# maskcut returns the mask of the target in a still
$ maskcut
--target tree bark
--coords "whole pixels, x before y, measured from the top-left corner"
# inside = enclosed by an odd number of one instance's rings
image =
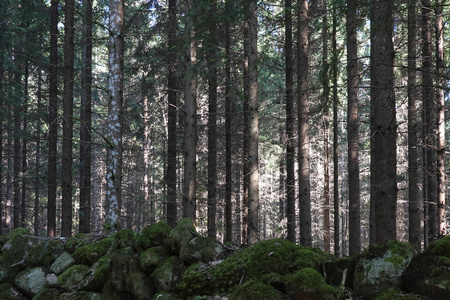
[[[285,48],[286,74],[286,206],[287,228],[287,239],[292,242],[296,242],[295,202],[295,138],[294,131],[295,121],[294,90],[293,77],[294,73],[293,54],[293,41],[292,18],[292,14],[293,8],[291,0],[285,0],[285,27],[286,33]]]
[[[50,17],[50,55],[49,78],[49,108],[48,125],[49,129],[48,138],[48,158],[47,183],[48,187],[47,218],[47,235],[50,237],[55,237],[56,233],[56,202],[57,180],[57,140],[58,122],[57,118],[58,104],[58,79],[57,67],[58,63],[58,47],[57,43],[58,29],[58,0],[51,0]]]
[[[347,4],[347,83],[347,92],[348,96],[347,119],[348,149],[348,163],[349,205],[349,255],[353,256],[361,251],[361,235],[360,212],[360,185],[359,162],[359,132],[358,109],[358,90],[359,86],[358,73],[357,38],[357,5],[356,0],[350,0]]]
[[[92,163],[91,158],[92,149],[91,144],[92,110],[92,0],[84,0],[83,5],[85,8],[85,17],[83,20],[83,71],[82,80],[83,86],[81,95],[80,128],[80,200],[79,229],[79,233],[89,233],[91,230],[91,167]]]
[[[416,11],[416,0],[409,0],[408,5],[408,172],[409,206],[408,210],[409,214],[409,241],[416,251],[421,251],[421,221],[420,206],[421,200],[419,182],[419,161],[418,142],[420,110],[417,92],[416,58],[417,46]]]
[[[177,84],[177,71],[176,66],[177,62],[176,53],[176,35],[178,26],[177,21],[176,9],[177,5],[177,0],[169,0],[169,13],[168,36],[168,109],[168,135],[167,158],[167,171],[166,175],[167,193],[167,222],[172,228],[176,226],[177,218],[177,188],[176,184],[177,176],[177,116],[178,111],[177,98],[177,93],[178,89]]]
[[[23,121],[23,128],[22,128],[24,136],[22,140],[22,148],[21,146],[22,154],[21,156],[22,160],[21,178],[22,182],[21,185],[22,189],[20,211],[20,221],[21,227],[26,227],[27,207],[27,173],[28,169],[27,158],[28,153],[27,148],[28,130],[28,120],[27,116],[28,110],[28,105],[27,101],[29,94],[28,88],[29,72],[29,61],[27,60],[24,67],[24,102],[22,107]]]
[[[22,127],[22,109],[19,99],[15,99],[14,108],[14,140],[13,167],[13,223],[14,229],[21,227],[21,218],[20,220],[21,208],[21,169],[22,165],[21,148],[21,141],[20,137],[22,133],[21,131]],[[16,86],[19,87],[21,86],[21,77],[19,74],[15,74],[14,78]],[[17,66],[20,71],[21,67]],[[22,55],[18,54],[17,56],[19,57]]]
[[[298,76],[297,80],[298,96],[298,145],[299,151],[298,155],[299,163],[299,197],[300,219],[300,244],[304,246],[312,246],[311,219],[310,176],[310,154],[309,125],[308,74],[309,70],[308,53],[308,1],[304,0],[299,0],[298,5]]]
[[[371,181],[370,201],[374,203],[375,211],[375,226],[375,243],[383,243],[396,239],[396,212],[397,204],[396,157],[396,123],[393,66],[394,60],[393,35],[393,3],[389,1],[372,0],[370,9],[371,23],[370,31],[371,41],[371,53],[370,68],[371,88],[370,92],[371,98],[370,106],[371,150],[371,163],[370,167]]]
[[[193,222],[196,222],[196,166],[197,144],[197,78],[196,70],[197,54],[197,43],[195,39],[194,15],[194,10],[195,0],[188,0],[186,11],[186,40],[188,44],[186,55],[186,59],[185,96],[184,119],[185,123],[184,132],[184,170],[183,193],[183,218],[191,218]]]
[[[109,89],[108,115],[107,126],[107,141],[108,145],[107,162],[106,194],[107,198],[107,212],[105,217],[107,229],[115,231],[121,228],[120,221],[122,201],[122,150],[123,110],[123,71],[124,35],[123,31],[124,11],[124,4],[123,0],[110,0],[109,27],[109,79],[108,83]]]
[[[40,179],[40,175],[37,171],[35,175],[34,192],[34,235],[38,237],[41,229],[40,223],[41,221],[39,214],[40,210],[40,186],[41,188]],[[35,164],[35,169],[38,170],[41,166],[41,120],[42,119],[38,118],[36,128],[36,141]],[[37,69],[38,74],[37,85],[37,114],[41,116],[42,92],[42,71],[40,66]],[[1,223],[0,226],[1,229]]]

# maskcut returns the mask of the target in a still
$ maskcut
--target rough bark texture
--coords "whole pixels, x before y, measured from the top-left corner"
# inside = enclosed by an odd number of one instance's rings
[[[58,127],[57,120],[58,102],[57,95],[57,88],[58,84],[57,80],[58,76],[57,71],[57,49],[58,51],[57,40],[58,30],[57,26],[58,22],[58,0],[51,0],[50,17],[50,55],[49,78],[49,106],[48,125],[49,129],[48,138],[48,162],[47,179],[48,191],[47,214],[47,235],[53,238],[56,234],[56,212],[57,168],[57,131]]]
[[[249,143],[248,147],[249,153],[249,181],[248,212],[248,243],[253,244],[258,241],[260,237],[259,226],[259,173],[258,142],[259,134],[258,91],[258,77],[257,62],[258,58],[257,39],[257,1],[248,1],[248,21],[249,40],[248,63],[249,97],[249,118],[248,123],[249,134],[248,132]]]
[[[20,220],[21,206],[20,198],[21,194],[21,179],[20,181],[22,163],[21,154],[21,139],[20,141],[22,120],[21,107],[17,101],[14,105],[14,143],[13,147],[14,151],[13,156],[13,225],[15,229],[21,226]],[[21,79],[19,74],[15,74],[15,84],[19,87],[21,84]],[[20,66],[17,67],[20,69]],[[20,57],[20,55],[17,56]]]
[[[394,56],[393,39],[393,2],[385,0],[372,0],[370,9],[371,25],[370,31],[371,41],[371,54],[370,67],[371,89],[370,119],[371,137],[371,163],[370,167],[371,181],[370,201],[374,203],[375,211],[375,235],[374,239],[375,243],[382,243],[396,239],[396,209],[397,193],[396,170],[396,123],[393,69]]]
[[[21,227],[25,227],[27,223],[25,223],[27,215],[27,193],[28,189],[27,184],[28,179],[27,176],[28,166],[27,162],[28,158],[27,157],[28,153],[27,148],[27,138],[23,138],[21,147],[22,153],[21,157],[22,159],[22,164],[21,171],[22,181],[21,185],[22,189],[21,197],[20,214],[20,221]],[[27,59],[24,68],[24,102],[22,107],[23,121],[22,129],[23,131],[23,135],[28,135],[28,118],[26,117],[28,112],[28,105],[27,101],[29,94],[28,88],[29,72],[29,63]]]
[[[443,8],[442,4],[442,0],[436,0],[435,10],[436,18],[436,51],[437,85],[437,97],[436,101],[437,105],[438,121],[437,119],[438,133],[437,156],[437,186],[438,190],[437,201],[437,223],[438,236],[442,237],[446,235],[446,212],[445,208],[446,204],[446,193],[445,154],[445,99],[444,90],[446,87],[445,72],[444,49],[444,29],[442,12]]]
[[[285,24],[286,36],[285,45],[286,67],[286,206],[287,228],[287,239],[292,242],[296,242],[295,201],[295,142],[294,129],[295,117],[294,98],[293,81],[294,69],[293,58],[292,13],[293,9],[291,0],[285,0]]]
[[[300,244],[304,246],[312,246],[311,224],[310,181],[310,151],[309,126],[308,73],[309,66],[308,59],[308,1],[304,0],[299,0],[298,5],[298,44],[298,82],[297,86],[298,90],[298,145],[299,151],[298,155],[299,163],[299,198],[300,220]]]
[[[40,230],[42,230],[40,215],[40,190],[41,186],[40,181],[40,174],[36,172],[34,183],[34,235],[37,236],[41,234]],[[36,141],[35,164],[35,169],[38,170],[41,166],[41,121],[42,120],[38,119],[36,127]],[[41,115],[42,111],[41,107],[42,101],[42,72],[41,67],[38,67],[37,72],[38,72],[37,87],[37,114]],[[0,154],[0,162],[2,160]],[[1,212],[1,205],[0,207],[0,214]],[[0,222],[0,229],[1,227],[1,220]],[[0,130],[0,136],[1,134],[1,128]],[[1,139],[0,142],[1,145]],[[0,151],[1,154],[1,148]],[[1,175],[1,169],[0,172]],[[0,188],[1,191],[1,185]],[[1,200],[1,194],[0,197]]]
[[[167,222],[172,228],[176,226],[177,218],[177,196],[176,185],[177,173],[176,175],[177,165],[177,115],[178,111],[177,100],[177,90],[176,49],[176,34],[178,26],[176,12],[177,0],[169,0],[169,13],[168,36],[168,109],[168,126],[167,171],[166,175],[167,193]]]
[[[91,151],[92,153],[91,140],[92,112],[92,0],[84,0],[86,18],[83,18],[83,71],[82,80],[83,86],[81,95],[80,128],[80,201],[79,224],[79,231],[82,233],[89,233],[91,229]]]
[[[109,41],[109,79],[108,83],[109,89],[108,117],[107,124],[107,144],[108,142],[107,165],[106,192],[107,202],[106,224],[109,229],[114,231],[120,228],[121,194],[122,188],[121,184],[122,180],[122,148],[123,108],[123,62],[124,40],[123,30],[124,10],[124,4],[123,0],[110,0],[109,28],[110,32]]]
[[[208,106],[208,184],[207,188],[208,192],[207,198],[208,210],[208,237],[216,240],[216,217],[217,209],[216,205],[217,183],[217,90],[218,86],[217,73],[217,62],[216,45],[217,47],[216,28],[217,25],[214,17],[217,8],[215,0],[209,0],[208,14],[209,24],[209,44],[207,56],[208,74],[208,95],[209,99]]]
[[[360,252],[361,248],[361,243],[360,204],[360,185],[359,162],[359,132],[358,109],[358,85],[359,87],[358,72],[357,41],[357,29],[356,0],[350,0],[347,4],[347,93],[348,97],[347,118],[348,149],[349,201],[349,253],[351,256]]]
[[[421,197],[419,185],[419,177],[418,142],[420,110],[417,92],[416,67],[417,40],[416,17],[416,0],[409,0],[408,7],[408,174],[409,206],[408,210],[409,214],[409,241],[416,250],[420,251],[421,247],[421,212],[420,214]]]
[[[6,198],[4,192],[4,174],[3,153],[4,149],[3,128],[4,130],[3,123],[4,118],[5,119],[6,115],[2,113],[2,117],[0,121],[0,216],[3,216],[5,211]],[[5,108],[4,106],[5,100],[4,90],[3,83],[4,77],[4,73],[3,65],[0,65],[0,109],[2,112]],[[0,217],[0,236],[3,232],[4,223],[3,221],[3,217]]]
[[[186,42],[188,43],[185,68],[186,68],[185,83],[185,96],[184,119],[185,123],[184,132],[184,171],[183,194],[183,218],[190,217],[195,223],[196,215],[196,173],[197,135],[197,77],[196,73],[197,49],[197,43],[195,40],[195,30],[193,22],[193,6],[196,0],[188,0],[186,11]]]
[[[249,173],[249,129],[248,131],[249,123],[249,77],[248,62],[249,42],[249,37],[248,24],[247,20],[244,20],[243,29],[244,43],[244,55],[243,78],[244,101],[243,102],[243,121],[244,125],[243,140],[243,188],[242,211],[242,242],[247,244],[248,240],[248,209],[249,201],[248,203],[249,182],[250,178]],[[245,13],[247,13],[249,9],[245,9]],[[245,1],[243,5],[248,5]]]

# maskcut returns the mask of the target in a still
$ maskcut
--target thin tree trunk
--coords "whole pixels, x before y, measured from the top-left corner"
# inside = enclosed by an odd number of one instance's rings
[[[167,223],[172,227],[176,227],[177,217],[177,188],[176,184],[177,176],[177,116],[178,111],[177,100],[177,71],[176,66],[177,62],[176,55],[176,34],[178,26],[176,12],[177,0],[169,0],[169,13],[168,36],[168,44],[169,48],[168,53],[168,126],[167,166],[166,180],[167,190]]]
[[[248,240],[248,207],[249,203],[248,199],[249,185],[249,137],[248,133],[249,119],[249,83],[248,56],[247,54],[249,50],[249,39],[248,24],[245,19],[243,26],[244,61],[243,72],[243,88],[244,92],[243,111],[243,121],[244,125],[243,134],[243,187],[242,210],[242,242],[247,244]],[[247,13],[248,9],[244,11]]]
[[[84,33],[83,38],[83,73],[82,80],[83,86],[82,90],[80,120],[81,120],[80,129],[80,200],[79,231],[82,233],[89,233],[91,230],[91,170],[92,161],[91,156],[92,149],[91,144],[92,110],[92,0],[84,0],[85,12],[86,16],[83,20],[83,29]]]
[[[57,138],[58,122],[57,117],[58,105],[57,101],[58,87],[57,61],[58,57],[57,55],[58,49],[57,41],[58,29],[58,0],[51,0],[50,17],[50,56],[49,79],[49,108],[48,125],[49,129],[48,138],[48,172],[47,176],[48,192],[47,215],[47,235],[53,238],[56,234],[56,202],[57,180]]]
[[[339,210],[340,212],[339,183],[339,165],[338,158],[339,160],[338,139],[338,92],[337,88],[338,70],[337,63],[338,65],[337,40],[337,16],[336,2],[333,5],[333,32],[332,37],[333,59],[332,65],[333,87],[333,165],[334,169],[333,174],[333,190],[334,212],[334,253],[336,257],[341,257],[340,238],[340,217]]]
[[[193,222],[196,222],[196,174],[197,134],[197,76],[196,72],[197,50],[197,43],[195,39],[194,17],[193,15],[194,9],[193,7],[195,0],[188,0],[186,12],[186,40],[188,44],[186,61],[185,96],[185,105],[184,120],[185,124],[184,133],[184,153],[185,157],[184,166],[183,197],[183,218],[191,218]]]
[[[232,216],[232,125],[232,107],[231,84],[232,84],[231,77],[231,44],[230,23],[227,18],[225,22],[225,53],[226,57],[225,66],[225,104],[226,108],[225,133],[226,144],[225,149],[226,162],[225,171],[225,211],[225,242],[231,242],[232,240],[233,227]],[[230,12],[231,6],[231,0],[227,0],[225,3],[225,8],[227,16]]]
[[[109,92],[107,130],[107,139],[108,145],[107,164],[106,189],[107,201],[106,225],[109,230],[115,231],[121,228],[121,224],[122,188],[122,168],[123,156],[122,141],[123,119],[123,88],[124,84],[123,71],[124,35],[123,31],[124,11],[124,0],[110,0],[109,27],[110,32],[109,41]]]
[[[144,171],[143,177],[143,189],[144,195],[143,200],[139,205],[141,209],[139,210],[141,211],[145,204],[151,203],[149,190],[150,188],[149,175],[151,166],[149,161],[150,151],[150,133],[151,127],[149,107],[148,98],[148,89],[145,77],[145,75],[143,75],[141,87],[143,112],[144,133],[143,148],[143,159],[144,163],[143,167]],[[144,220],[144,224],[146,223]]]
[[[419,104],[417,92],[416,67],[417,38],[416,19],[416,0],[409,0],[408,5],[408,174],[409,206],[408,210],[409,214],[409,241],[416,251],[421,251],[421,225],[420,202],[419,173],[418,149],[419,117]]]
[[[22,165],[21,150],[21,138],[20,140],[22,125],[22,108],[20,104],[19,99],[14,99],[17,101],[14,105],[14,142],[13,175],[13,228],[19,228],[21,225],[20,212],[21,214],[21,169]],[[17,87],[21,87],[21,79],[19,74],[15,74],[15,81]],[[17,67],[20,69],[20,66]]]
[[[5,210],[6,198],[4,192],[4,172],[3,155],[4,147],[3,142],[4,144],[3,133],[3,122],[6,118],[6,115],[4,113],[5,109],[4,105],[5,101],[4,86],[3,87],[4,76],[4,72],[3,65],[0,65],[0,109],[1,113],[0,124],[0,236],[3,232],[3,228],[5,223],[3,217]]]
[[[396,240],[396,224],[397,192],[396,169],[396,122],[393,67],[394,59],[393,34],[393,2],[372,0],[370,9],[371,21],[371,60],[370,64],[371,92],[370,116],[371,124],[371,161],[370,172],[372,177],[371,182],[370,200],[375,206],[375,243],[383,243],[392,240]]]
[[[298,69],[298,82],[297,86],[298,90],[298,145],[299,151],[298,155],[299,161],[299,197],[300,219],[300,244],[304,246],[312,246],[311,219],[310,176],[310,158],[309,121],[308,78],[308,71],[309,67],[308,58],[308,0],[299,0],[298,5]]]
[[[293,54],[293,41],[292,18],[292,14],[293,8],[291,0],[285,0],[285,22],[286,38],[285,42],[286,78],[286,203],[287,231],[287,239],[292,242],[296,242],[295,202],[295,138],[294,131],[295,119],[294,96],[294,90],[293,77],[294,73]]]
[[[22,185],[21,204],[20,208],[21,210],[20,217],[21,215],[20,221],[21,227],[26,227],[27,201],[27,173],[28,169],[27,158],[27,146],[28,120],[27,116],[28,110],[28,105],[27,101],[28,97],[28,90],[29,68],[29,64],[28,59],[25,64],[24,84],[24,101],[22,109],[23,115],[23,128],[24,136],[22,142]]]
[[[41,221],[39,216],[40,208],[40,175],[38,171],[41,167],[41,121],[39,117],[37,121],[36,134],[36,141],[35,164],[35,168],[36,172],[35,176],[34,193],[34,235],[37,236],[39,235],[39,231],[41,228],[40,223]],[[42,91],[42,72],[40,67],[38,67],[37,72],[38,72],[37,93],[37,114],[41,116]]]
[[[437,157],[437,194],[437,225],[438,237],[442,237],[446,235],[446,202],[445,198],[446,194],[445,153],[445,99],[444,90],[446,87],[445,72],[444,49],[444,29],[442,12],[443,8],[442,0],[435,0],[436,27],[436,55],[437,90],[437,100],[436,98],[438,118],[437,122],[438,132]]]
[[[216,13],[216,0],[210,0],[210,6],[208,11],[210,42],[207,54],[208,74],[208,95],[209,99],[208,108],[208,187],[207,185],[208,193],[208,237],[216,240],[216,216],[217,210],[216,206],[217,180],[217,90],[218,86],[217,81],[217,59],[216,48],[217,44],[216,31],[216,23],[213,15]]]
[[[249,107],[248,134],[249,142],[248,146],[249,154],[249,185],[248,208],[248,243],[253,244],[260,240],[259,223],[259,210],[260,206],[259,191],[259,169],[258,165],[259,161],[258,154],[259,122],[258,105],[258,77],[257,62],[258,58],[257,39],[257,1],[253,0],[249,0],[247,10],[248,8],[248,25],[249,39],[248,64],[249,97],[248,99]]]
[[[361,235],[360,212],[360,184],[359,161],[359,132],[358,109],[358,88],[359,84],[358,75],[357,36],[357,5],[356,0],[350,0],[347,4],[347,92],[348,96],[347,119],[348,148],[349,204],[349,254],[353,256],[361,251]]]
[[[13,223],[13,205],[12,201],[13,197],[13,167],[14,163],[13,152],[13,126],[8,126],[7,133],[6,154],[7,158],[6,189],[6,195],[5,214],[6,212],[5,220],[5,224],[8,230],[12,229]],[[12,105],[9,103],[7,111],[9,111],[8,118],[8,122],[10,125],[13,121],[13,112]]]

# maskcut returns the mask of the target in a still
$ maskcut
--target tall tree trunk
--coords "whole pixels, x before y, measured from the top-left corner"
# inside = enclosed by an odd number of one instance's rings
[[[3,228],[5,223],[3,217],[5,210],[6,198],[4,192],[4,172],[3,155],[4,147],[3,142],[4,144],[3,133],[4,131],[3,122],[6,118],[4,105],[5,101],[4,84],[3,86],[4,78],[4,68],[2,64],[0,66],[0,112],[1,110],[0,117],[0,174],[0,236],[3,232]]]
[[[73,103],[74,81],[74,0],[66,0],[64,8],[65,13],[64,64],[64,82],[63,105],[63,137],[62,160],[62,212],[61,235],[65,237],[70,237],[72,232],[72,171],[73,149],[72,143],[73,135]]]
[[[248,10],[247,18],[249,37],[248,66],[249,96],[248,100],[249,106],[248,134],[249,142],[248,146],[249,154],[249,185],[248,208],[248,244],[256,243],[260,239],[259,224],[259,209],[260,205],[259,192],[259,169],[258,165],[259,161],[258,154],[259,123],[258,102],[258,77],[257,62],[258,58],[257,39],[257,0],[248,0],[247,8]]]
[[[371,93],[370,115],[371,133],[371,163],[370,167],[371,179],[370,201],[375,204],[375,243],[383,243],[396,239],[396,219],[397,197],[396,166],[396,122],[393,67],[394,59],[393,36],[393,3],[389,1],[372,0],[370,9],[371,21],[370,35],[371,39],[371,59],[370,63]]]
[[[107,203],[106,224],[109,230],[115,231],[121,228],[120,221],[122,201],[122,150],[123,110],[123,90],[124,84],[123,79],[124,63],[123,59],[124,47],[124,34],[123,30],[124,24],[124,0],[110,0],[109,27],[110,34],[109,37],[109,95],[107,129],[107,138],[108,146],[106,187]]]
[[[322,23],[322,44],[323,67],[322,72],[323,100],[323,123],[324,145],[323,151],[324,167],[324,191],[323,198],[324,196],[323,209],[323,229],[324,251],[331,252],[330,204],[330,178],[329,163],[330,159],[329,154],[329,81],[328,71],[329,69],[328,56],[328,20],[327,15],[328,13],[326,0],[323,0]]]
[[[359,84],[358,75],[357,36],[357,5],[356,0],[350,0],[347,4],[347,92],[348,96],[347,119],[348,147],[349,205],[349,254],[353,256],[361,251],[361,235],[360,212],[360,185],[359,162],[359,132],[358,109],[358,88]]]
[[[436,51],[437,85],[438,87],[436,100],[438,117],[437,124],[438,133],[437,156],[437,204],[437,226],[438,236],[441,237],[446,235],[446,203],[445,199],[446,193],[445,154],[445,99],[444,90],[446,87],[445,72],[444,49],[444,37],[443,33],[444,29],[443,18],[442,14],[443,6],[442,0],[435,0],[436,27]]]
[[[436,99],[433,91],[432,61],[431,18],[431,5],[430,0],[422,0],[422,90],[424,119],[423,131],[424,145],[424,202],[425,210],[424,208],[425,218],[424,231],[425,246],[430,242],[434,241],[437,237],[438,232],[437,225],[437,173],[437,153],[435,149],[436,145],[436,123],[437,119],[436,114]]]
[[[208,95],[209,99],[208,108],[208,188],[208,237],[216,240],[216,214],[217,172],[217,86],[217,59],[216,48],[217,44],[216,31],[216,22],[214,17],[217,7],[216,0],[210,0],[208,9],[209,27],[209,45],[207,54],[208,74]]]
[[[309,70],[308,53],[308,0],[299,0],[298,5],[298,70],[298,82],[297,86],[298,90],[298,145],[299,151],[298,155],[299,161],[299,198],[300,220],[300,244],[304,246],[312,246],[311,219],[310,176],[310,154],[309,125],[308,74]]]
[[[419,145],[418,142],[420,110],[417,92],[416,67],[417,38],[416,19],[416,0],[409,0],[408,5],[408,174],[409,206],[408,210],[409,214],[409,242],[416,250],[420,251],[421,247],[421,219],[419,178],[418,174],[419,170],[418,149]]]
[[[82,233],[89,233],[91,230],[91,167],[91,155],[92,149],[91,144],[92,110],[92,0],[84,0],[85,12],[85,17],[83,20],[83,66],[81,102],[80,121],[81,119],[80,130],[80,201],[79,230]]]
[[[24,67],[24,102],[22,107],[23,119],[23,131],[22,150],[22,182],[21,187],[22,185],[21,203],[20,210],[21,208],[20,217],[21,215],[20,221],[21,227],[26,227],[26,219],[27,209],[26,211],[27,203],[27,173],[28,169],[27,158],[28,153],[27,150],[28,120],[27,116],[28,110],[28,105],[27,101],[29,92],[28,91],[29,67],[29,61],[27,60]]]
[[[36,128],[36,141],[35,164],[35,168],[36,172],[35,176],[34,193],[34,235],[37,236],[39,235],[39,231],[41,228],[40,223],[41,221],[39,216],[40,208],[40,185],[41,187],[40,179],[40,175],[38,171],[41,167],[41,120],[42,119],[38,118]],[[42,72],[41,67],[38,67],[37,72],[38,72],[37,91],[37,113],[40,117],[41,114],[42,94]]]
[[[232,107],[231,84],[232,84],[231,77],[231,42],[230,23],[228,19],[225,22],[225,53],[226,57],[225,64],[225,104],[226,108],[225,125],[225,137],[226,141],[225,150],[226,161],[225,172],[225,213],[225,242],[231,242],[233,237],[232,235],[233,231],[232,212],[232,125]],[[227,0],[225,3],[226,14],[229,15],[231,7],[231,0]]]
[[[11,229],[13,225],[13,220],[12,222],[13,214],[13,202],[12,204],[13,196],[13,167],[14,163],[13,152],[13,126],[8,126],[7,132],[6,153],[7,158],[6,189],[5,218],[5,222],[6,228]],[[13,111],[12,104],[8,104],[7,111],[9,111],[7,119],[10,125],[13,121]]]
[[[57,42],[58,28],[58,0],[51,0],[50,17],[50,55],[49,78],[49,108],[48,125],[49,129],[48,138],[48,171],[47,178],[48,192],[47,215],[47,235],[53,238],[56,234],[56,202],[57,180],[57,140],[58,122],[57,118],[58,104],[58,100],[57,96],[58,92],[58,74],[57,70],[58,48]]]
[[[296,242],[295,202],[295,137],[294,133],[295,121],[294,94],[294,90],[293,77],[294,73],[293,54],[293,41],[292,18],[292,14],[293,8],[291,0],[285,0],[285,28],[286,32],[285,49],[286,73],[286,203],[287,231],[287,239],[292,242]]]
[[[186,40],[188,44],[186,56],[185,98],[185,108],[184,119],[185,123],[184,134],[184,153],[185,157],[184,166],[183,197],[183,218],[189,217],[196,223],[196,172],[197,136],[197,76],[196,72],[197,50],[197,43],[195,39],[194,16],[194,10],[195,0],[188,0],[186,12]]]
[[[145,204],[147,204],[151,202],[149,190],[150,188],[150,184],[149,175],[151,166],[149,156],[150,158],[150,145],[151,141],[150,134],[151,126],[149,105],[148,98],[148,88],[144,73],[142,77],[141,90],[142,95],[143,117],[144,129],[143,149],[143,162],[144,160],[143,171],[143,189],[144,195],[143,200],[139,204],[141,212]],[[155,212],[149,211],[150,215]]]
[[[248,54],[250,45],[249,42],[249,37],[248,24],[247,20],[244,20],[243,29],[244,58],[243,75],[243,88],[244,92],[243,111],[243,121],[244,125],[243,136],[243,187],[242,210],[242,242],[247,244],[248,240],[248,207],[249,203],[248,199],[250,174],[249,171],[249,129],[248,131],[249,123],[249,85]],[[245,9],[245,14],[248,14],[248,9]],[[245,1],[243,5],[248,5]]]
[[[333,58],[332,64],[333,98],[333,165],[334,169],[333,174],[333,191],[334,223],[334,253],[336,257],[341,257],[340,240],[340,209],[339,200],[340,202],[339,193],[339,165],[338,158],[339,160],[338,139],[338,92],[337,88],[338,72],[338,63],[337,40],[337,12],[336,3],[333,3],[333,27],[332,40]]]
[[[177,217],[177,188],[176,184],[177,176],[177,116],[178,111],[177,100],[177,93],[178,89],[177,84],[177,71],[176,66],[177,62],[176,55],[176,35],[178,26],[177,21],[176,9],[177,5],[177,0],[169,0],[169,13],[168,36],[168,109],[168,135],[166,180],[167,188],[167,223],[172,227],[176,227]]]
[[[21,139],[20,139],[22,132],[22,108],[19,101],[20,93],[18,90],[16,90],[15,98],[14,111],[14,142],[13,175],[13,219],[14,229],[21,226],[21,221],[20,217],[21,209],[21,171],[22,164],[21,151]],[[15,79],[16,89],[19,89],[21,86],[21,77],[19,74],[15,74]],[[19,65],[18,67],[19,71],[21,69]],[[21,56],[17,55],[19,57]]]

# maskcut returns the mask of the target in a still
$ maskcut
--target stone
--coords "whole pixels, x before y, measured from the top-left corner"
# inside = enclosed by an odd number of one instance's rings
[[[126,280],[127,289],[133,296],[135,300],[152,300],[155,293],[155,290],[151,281],[149,277],[142,272],[136,270],[129,275]]]
[[[189,218],[185,218],[180,221],[176,227],[172,229],[169,235],[165,241],[165,245],[170,252],[178,256],[182,247],[182,246],[187,244],[194,236],[199,236],[192,221],[193,220]]]
[[[195,263],[200,262],[206,263],[211,261],[215,261],[219,255],[223,250],[223,246],[209,238],[201,236],[196,236],[191,239],[187,243],[182,245],[179,256],[188,266]]]
[[[256,280],[251,280],[235,288],[229,299],[232,300],[247,300],[251,299],[266,300],[283,300],[282,295],[274,288],[268,285]]]
[[[69,268],[75,264],[75,260],[69,252],[63,252],[55,261],[51,266],[49,271],[58,275],[62,273]]]
[[[2,283],[4,284],[0,284],[0,299],[3,300],[26,300],[29,299],[12,285],[9,283]]]
[[[39,266],[44,267],[45,271],[48,271],[57,258],[62,254],[64,246],[63,242],[59,239],[47,239],[41,242],[36,245],[30,250],[26,259],[26,265],[29,267],[37,267]]]
[[[170,256],[167,252],[165,247],[163,246],[159,246],[157,247],[153,247],[146,250],[140,254],[140,264],[141,268],[145,273],[149,275]]]
[[[35,267],[37,268],[32,268],[21,272],[16,276],[15,281],[15,285],[26,295],[31,298],[37,294],[47,283],[46,276],[44,271],[42,267]]]
[[[83,278],[89,270],[89,267],[85,265],[74,265],[68,269],[64,272],[58,277],[58,283],[60,287],[64,290],[69,291],[74,290],[79,285]]]
[[[50,287],[58,287],[58,278],[55,273],[50,273],[46,275],[47,286]]]
[[[154,224],[149,225],[144,228],[141,233],[139,233],[136,239],[135,245],[135,249],[140,253],[141,253],[148,249],[152,247],[160,246],[164,245],[164,241],[168,236],[170,234],[171,228],[167,223],[161,221]]]
[[[141,271],[140,267],[139,256],[131,247],[126,247],[128,248],[119,249],[112,252],[111,256],[110,269],[111,283],[115,290],[119,292],[128,292],[126,283],[128,276],[132,273],[136,271]]]
[[[157,292],[175,292],[176,288],[181,282],[183,273],[185,268],[182,262],[177,256],[173,256],[168,259],[153,272],[150,276]]]
[[[336,297],[336,289],[326,283],[324,279],[315,269],[307,267],[300,270],[294,274],[290,276],[286,283],[288,295],[290,300],[334,300]]]
[[[82,291],[96,292],[101,293],[104,285],[107,283],[110,278],[110,255],[106,255],[95,262],[93,266],[89,270],[89,271],[85,276],[80,283],[78,288]]]

